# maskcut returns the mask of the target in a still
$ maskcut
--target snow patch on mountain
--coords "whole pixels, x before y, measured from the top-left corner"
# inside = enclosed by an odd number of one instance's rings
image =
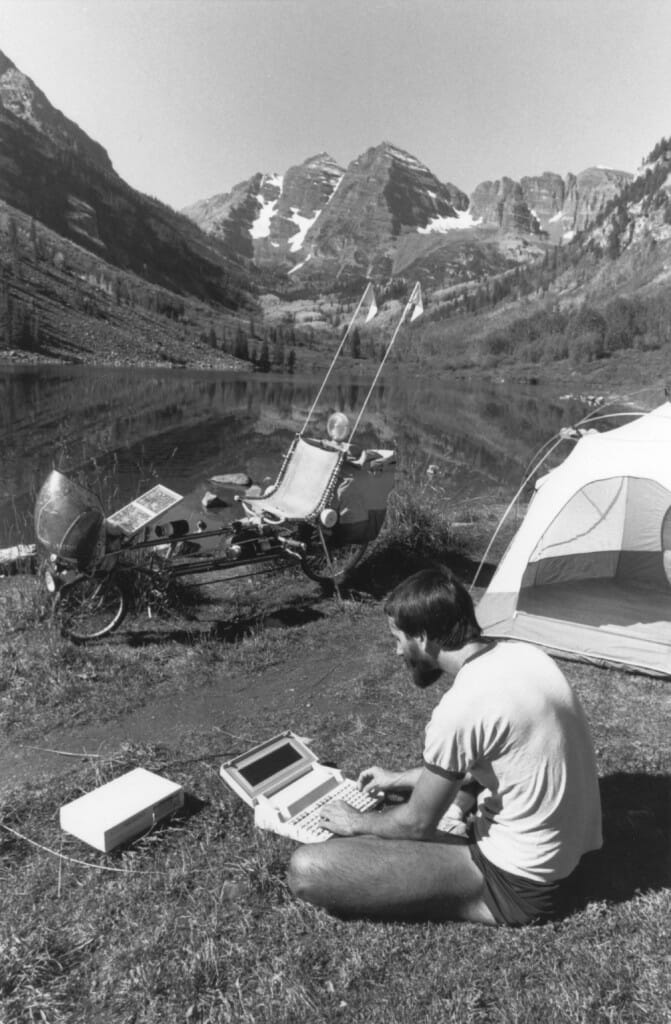
[[[345,176],[343,173],[338,176],[338,178],[336,182],[329,197],[328,197],[326,205],[330,203],[337,191],[341,183]]]
[[[260,209],[250,229],[252,239],[268,238],[270,232],[271,221],[277,210],[278,202],[282,192],[283,182],[283,176],[276,174],[266,176],[262,179],[259,192],[256,197]],[[278,196],[272,200],[265,197],[264,190],[268,185],[280,190]]]
[[[418,227],[417,232],[421,234],[439,233],[444,234],[454,230],[466,230],[477,226],[482,223],[482,218],[475,220],[467,209],[463,211],[457,211],[455,216],[436,216],[431,219],[425,227]]]
[[[307,264],[312,257],[312,253],[309,253],[304,261],[296,265],[287,272],[290,276]]]
[[[297,208],[291,207],[291,221],[298,226],[298,232],[291,236],[289,243],[289,248],[292,253],[299,251],[302,247],[308,230],[315,222],[322,211],[317,210],[312,217],[305,217],[300,215]]]
[[[268,237],[270,233],[270,225],[277,208],[278,200],[266,200],[260,193],[257,199],[260,206],[260,210],[250,229],[250,234],[253,239],[259,239]]]

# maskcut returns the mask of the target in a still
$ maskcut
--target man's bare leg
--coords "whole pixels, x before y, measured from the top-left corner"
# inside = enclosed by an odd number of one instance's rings
[[[370,836],[359,836],[351,838],[334,838],[326,842],[301,846],[295,850],[289,865],[288,884],[295,895],[342,916],[360,916],[383,920],[432,921],[456,920],[495,925],[494,918],[482,898],[484,883],[482,875],[473,862],[466,841],[447,836],[436,842],[380,839]]]

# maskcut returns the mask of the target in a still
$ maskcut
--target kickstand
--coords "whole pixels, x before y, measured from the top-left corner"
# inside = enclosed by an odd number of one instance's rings
[[[319,535],[326,559],[331,575],[338,603],[342,610],[344,607],[344,603],[336,578],[335,571],[321,526],[318,523],[317,527]]]

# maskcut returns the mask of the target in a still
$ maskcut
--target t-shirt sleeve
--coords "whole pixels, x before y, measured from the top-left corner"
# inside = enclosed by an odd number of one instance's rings
[[[430,771],[449,779],[458,779],[463,777],[478,759],[480,753],[476,725],[456,701],[443,699],[434,711],[425,731],[425,740],[423,756],[424,766]]]

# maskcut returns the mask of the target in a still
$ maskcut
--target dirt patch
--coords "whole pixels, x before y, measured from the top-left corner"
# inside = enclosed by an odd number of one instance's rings
[[[111,757],[126,745],[158,745],[171,749],[182,749],[186,740],[192,749],[222,756],[288,727],[301,731],[301,716],[329,715],[335,699],[342,708],[341,693],[352,690],[366,668],[394,657],[377,601],[358,604],[354,615],[340,612],[334,599],[328,608],[328,639],[317,648],[258,672],[226,668],[224,660],[217,684],[200,686],[193,679],[178,692],[164,695],[127,714],[102,723],[50,730],[37,740],[0,742],[0,801],[23,783],[48,781],[52,777],[65,774],[87,758]],[[265,620],[265,628],[291,628],[281,618]],[[138,634],[130,631],[111,642],[133,644]]]
[[[94,663],[75,660],[67,672],[95,672],[107,645],[117,674],[99,674],[115,692],[97,687],[94,702],[84,709],[87,724],[57,726],[38,733],[39,719],[21,718],[14,735],[0,737],[0,802],[24,783],[43,783],[81,767],[82,760],[113,756],[129,746],[159,746],[178,757],[187,749],[190,756],[228,756],[287,727],[301,733],[317,728],[323,738],[337,719],[375,723],[379,700],[384,699],[384,681],[397,665],[381,606],[383,597],[399,580],[422,566],[401,550],[374,550],[352,575],[352,583],[342,602],[307,581],[301,573],[263,576],[241,584],[236,602],[225,605],[229,587],[221,582],[197,589],[199,601],[165,620],[132,615],[112,637],[95,645],[98,658]],[[128,681],[126,691],[133,700],[115,701],[125,671],[137,675],[142,665],[150,665],[148,681],[158,686],[151,694]],[[478,563],[454,553],[446,561],[465,582],[472,581]],[[18,577],[4,582],[16,598],[29,603],[34,578]],[[28,662],[22,673],[39,671],[39,657]],[[205,651],[205,659],[189,661],[188,650]],[[254,658],[254,635],[260,636],[262,656]],[[487,565],[479,583],[486,584],[492,567]],[[203,665],[202,680],[190,665]],[[50,651],[38,649],[38,656],[48,658]],[[482,587],[472,590],[476,602]],[[126,656],[115,657],[120,646]],[[161,657],[149,656],[159,648]]]

